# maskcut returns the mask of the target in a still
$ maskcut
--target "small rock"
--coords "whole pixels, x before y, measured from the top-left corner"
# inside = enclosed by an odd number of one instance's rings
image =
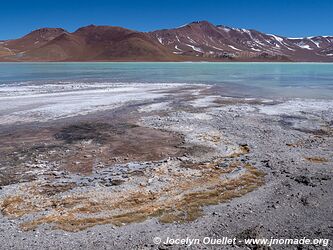
[[[125,182],[124,180],[120,179],[115,179],[111,181],[111,185],[113,186],[117,186],[120,185]]]
[[[219,168],[226,168],[230,165],[228,163],[224,162],[220,163],[217,165]]]
[[[302,175],[298,176],[293,179],[298,183],[299,183],[309,186],[315,186],[312,182],[310,178],[306,176]]]

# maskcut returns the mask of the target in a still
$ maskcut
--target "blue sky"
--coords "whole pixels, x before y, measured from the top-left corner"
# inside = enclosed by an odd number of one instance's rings
[[[333,0],[259,0],[255,1],[251,0],[191,0],[161,0],[134,0],[130,1],[96,0],[87,1],[83,0],[63,0],[43,1],[39,0],[21,1],[9,0],[0,2],[0,39],[17,38],[35,29],[43,27],[61,27],[73,31],[82,26],[91,24],[120,26],[141,31],[148,31],[158,29],[176,27],[189,22],[199,20],[207,20],[215,24],[223,24],[229,26],[243,28],[252,28],[260,31],[292,37],[319,35],[333,35]]]

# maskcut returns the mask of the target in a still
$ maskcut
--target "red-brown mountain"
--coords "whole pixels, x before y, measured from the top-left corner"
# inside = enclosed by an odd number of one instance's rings
[[[172,53],[169,49],[150,38],[147,34],[126,29],[120,27],[104,26],[99,26],[89,25],[91,26],[83,27],[72,33],[66,31],[61,29],[54,29],[44,28],[33,32],[19,39],[2,42],[3,51],[9,52],[2,56],[3,60],[24,61],[85,61],[132,60],[130,61],[139,60],[147,61],[152,60],[177,60],[178,57]]]
[[[43,28],[34,31],[26,35],[21,38],[14,40],[0,41],[0,56],[8,56],[19,57],[25,53],[23,52],[29,51],[35,48],[38,48],[44,45],[48,42],[54,39],[66,31],[60,28]]]
[[[299,38],[290,38],[262,33],[255,30],[239,29],[220,25],[216,26],[206,21],[192,22],[192,23],[173,29],[167,29],[144,33],[119,27],[107,26],[96,26],[92,25],[80,28],[72,33],[60,28],[45,28],[34,31],[23,37],[15,40],[0,41],[0,61],[175,61],[204,60],[263,61],[312,61],[333,62],[333,36],[323,36]]]

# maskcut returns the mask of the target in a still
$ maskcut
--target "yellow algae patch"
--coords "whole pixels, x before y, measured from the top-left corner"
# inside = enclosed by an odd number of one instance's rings
[[[205,134],[200,134],[198,137],[198,139],[203,141],[210,142],[214,144],[216,144],[220,143],[222,139],[220,135],[218,133],[214,134],[208,133],[203,133]]]
[[[264,183],[264,174],[249,164],[235,162],[224,168],[217,167],[222,159],[206,164],[202,164],[194,169],[180,168],[181,172],[165,172],[158,168],[159,176],[168,175],[170,182],[155,185],[159,188],[149,185],[143,187],[131,189],[120,189],[116,190],[105,187],[96,188],[92,187],[88,190],[82,190],[78,189],[74,192],[64,195],[60,193],[51,196],[49,192],[39,192],[38,186],[34,186],[23,192],[4,198],[0,204],[1,210],[4,215],[25,218],[25,222],[21,224],[22,229],[29,230],[44,224],[50,224],[56,228],[68,231],[79,231],[96,225],[111,224],[119,226],[130,223],[139,222],[155,217],[162,223],[193,221],[201,216],[203,206],[217,204],[241,196],[253,190]],[[32,220],[23,216],[34,215]],[[184,174],[189,171],[195,175]],[[43,211],[43,214],[37,213]]]
[[[305,157],[306,160],[313,163],[324,163],[328,162],[328,159],[321,157]]]
[[[228,155],[224,158],[236,158],[242,155],[246,154],[250,152],[250,147],[249,149],[248,145],[241,145],[238,150],[229,155]]]

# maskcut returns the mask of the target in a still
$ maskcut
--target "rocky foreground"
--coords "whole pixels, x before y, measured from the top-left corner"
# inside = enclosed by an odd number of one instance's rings
[[[111,86],[97,85],[46,85],[42,88],[32,86],[18,87],[13,91],[0,91],[0,170],[0,209],[0,246],[10,249],[172,249],[184,248],[184,244],[156,244],[156,236],[164,242],[168,238],[237,238],[238,242],[222,246],[226,248],[258,249],[258,245],[244,245],[241,240],[247,238],[291,238],[330,239],[330,246],[316,245],[288,245],[260,246],[259,249],[319,249],[332,247],[333,231],[332,129],[333,103],[328,100],[277,100],[225,97],[219,87],[200,85],[154,85],[146,84],[142,86],[132,85]],[[196,244],[189,247],[196,249],[222,247],[212,244]]]

